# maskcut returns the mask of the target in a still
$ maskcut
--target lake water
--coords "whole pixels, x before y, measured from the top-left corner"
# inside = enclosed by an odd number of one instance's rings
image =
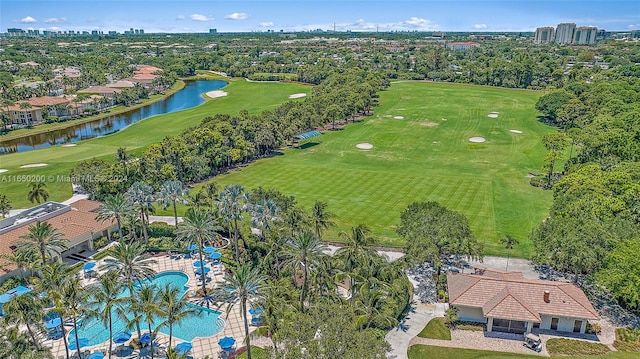
[[[213,81],[199,80],[197,81],[188,81],[183,89],[166,98],[140,108],[117,115],[110,116],[102,119],[46,133],[32,135],[13,140],[5,141],[0,137],[0,154],[3,154],[26,151],[58,145],[67,144],[116,132],[138,121],[154,116],[192,108],[206,102],[202,94],[212,90],[217,90],[227,85],[225,81]]]

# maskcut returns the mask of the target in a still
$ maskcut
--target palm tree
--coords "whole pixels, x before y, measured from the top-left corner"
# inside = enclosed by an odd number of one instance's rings
[[[197,315],[198,311],[195,306],[190,306],[187,297],[182,295],[182,291],[178,288],[169,284],[167,284],[160,289],[159,295],[161,299],[161,316],[165,320],[158,324],[158,328],[166,325],[169,329],[169,339],[168,346],[171,351],[172,348],[173,326],[179,323],[188,317]]]
[[[508,255],[507,260],[506,267],[505,271],[508,271],[508,267],[510,256],[510,252],[511,250],[514,246],[519,244],[519,241],[515,238],[510,235],[507,234],[505,238],[501,238],[500,241],[508,251]]]
[[[291,237],[294,237],[301,229],[307,225],[309,220],[308,215],[301,207],[297,206],[292,206],[284,213],[283,217],[283,221],[290,230]]]
[[[339,234],[345,241],[346,245],[336,251],[336,258],[342,260],[343,264],[343,269],[349,280],[349,287],[351,294],[352,305],[356,294],[355,291],[356,279],[360,277],[355,271],[358,269],[371,258],[377,254],[374,249],[367,247],[376,241],[367,235],[371,232],[365,224],[361,224],[356,227],[351,227],[351,233],[343,232]]]
[[[7,216],[12,208],[12,206],[11,202],[7,196],[3,194],[0,194],[0,215],[4,218]]]
[[[120,318],[126,318],[123,306],[128,298],[120,296],[123,285],[119,282],[119,273],[115,272],[108,272],[100,276],[99,282],[93,285],[89,289],[90,295],[86,304],[89,309],[87,318],[98,318],[102,324],[108,327],[109,333],[109,338],[113,338],[113,316],[114,312]],[[109,339],[109,358],[111,358],[112,346],[113,341]]]
[[[8,131],[8,124],[11,122],[9,112],[9,108],[15,104],[11,99],[3,98],[0,102],[2,106],[6,107],[5,108],[5,112],[3,114],[3,119],[5,130],[6,131]]]
[[[17,250],[26,253],[37,253],[41,256],[42,264],[48,263],[47,262],[48,257],[53,258],[60,257],[61,253],[67,248],[62,238],[62,234],[58,233],[56,229],[51,226],[48,222],[36,222],[36,224],[28,226],[29,234],[19,237],[27,241],[22,241],[17,244]]]
[[[156,327],[156,330],[152,330],[152,326],[154,319],[162,316],[163,312],[161,306],[161,299],[156,286],[143,285],[137,290],[135,298],[136,305],[140,310],[141,314],[143,314],[147,323],[148,330],[151,337],[151,359],[154,357],[153,345],[155,336],[159,327]]]
[[[125,195],[128,200],[140,211],[140,217],[142,221],[143,239],[148,243],[148,237],[146,225],[146,220],[148,212],[153,210],[153,202],[155,201],[153,189],[152,187],[142,182],[134,182]]]
[[[43,201],[47,201],[49,197],[49,193],[45,188],[47,183],[41,182],[36,183],[32,181],[29,185],[31,189],[30,190],[27,195],[27,199],[32,203],[37,202],[39,205]]]
[[[238,239],[239,241],[238,221],[243,219],[242,213],[244,209],[243,203],[249,200],[249,194],[245,192],[243,186],[235,184],[232,184],[225,186],[224,191],[219,194],[219,199],[215,204],[219,207],[225,221],[232,224],[233,229],[235,252],[235,257],[236,261],[239,261],[239,246]]]
[[[261,274],[257,268],[251,268],[249,264],[242,263],[235,269],[231,269],[231,275],[226,275],[224,280],[219,289],[221,296],[226,297],[229,302],[226,310],[228,315],[231,310],[236,303],[240,303],[241,314],[244,322],[246,343],[247,345],[247,358],[251,359],[251,351],[248,320],[247,317],[247,301],[254,300],[263,300],[265,292],[267,288],[265,285],[266,278]]]
[[[388,314],[381,310],[388,298],[388,294],[377,286],[363,285],[358,292],[358,298],[356,301],[355,309],[356,315],[356,327],[359,329],[367,329],[375,322],[391,327],[397,323],[397,320]]]
[[[258,203],[251,207],[252,223],[253,226],[260,228],[261,232],[261,236],[263,240],[267,241],[266,231],[270,229],[273,223],[281,220],[279,215],[280,209],[273,200],[267,199],[258,202]]]
[[[40,350],[40,344],[37,335],[45,330],[41,322],[44,312],[44,306],[38,297],[32,294],[28,293],[13,298],[8,302],[3,305],[3,311],[5,312],[6,320],[18,326],[22,325],[26,327],[28,333],[36,350]]]
[[[183,223],[176,231],[176,240],[184,242],[191,242],[197,244],[200,263],[201,279],[203,294],[205,297],[207,295],[206,286],[206,278],[204,268],[204,247],[209,243],[213,242],[218,237],[218,231],[223,230],[216,223],[211,212],[205,209],[199,208],[190,208],[186,213]]]
[[[125,215],[134,212],[134,207],[123,194],[119,193],[114,195],[109,195],[105,198],[104,203],[97,210],[98,215],[95,219],[103,222],[116,220],[118,228],[119,239],[122,239],[122,220]]]
[[[117,161],[123,168],[123,172],[125,176],[128,176],[128,170],[127,166],[128,156],[126,152],[126,148],[124,147],[118,147],[117,152],[114,157]]]
[[[152,258],[145,252],[145,248],[139,243],[126,244],[121,242],[108,249],[106,253],[109,257],[105,258],[105,262],[102,268],[117,273],[125,281],[129,291],[129,296],[134,297],[134,282],[154,276],[157,273],[152,268],[153,265],[158,264],[156,260]],[[138,337],[141,335],[139,320],[136,320],[136,326]],[[138,313],[134,309],[133,314],[137,319]]]
[[[0,264],[0,269],[11,271],[16,267],[19,271],[23,280],[27,281],[26,274],[26,269],[31,267],[35,264],[31,253],[16,249],[9,253],[0,254],[0,258],[2,261]]]
[[[285,264],[291,267],[296,271],[302,270],[303,281],[300,299],[300,310],[304,313],[304,303],[307,294],[309,271],[313,269],[315,264],[318,263],[325,254],[326,247],[322,243],[312,232],[306,231],[287,242],[284,249]]]
[[[184,204],[188,203],[186,196],[188,195],[188,191],[183,186],[182,182],[177,180],[168,180],[162,184],[160,190],[158,194],[158,203],[163,205],[163,209],[168,208],[171,204],[173,208],[175,224],[176,229],[178,228],[178,224],[177,209],[176,203],[179,202]]]
[[[87,302],[90,291],[85,290],[81,284],[79,277],[74,276],[68,277],[60,291],[62,300],[62,304],[67,308],[67,315],[71,317],[73,325],[76,344],[79,340],[78,329],[78,319],[86,313],[86,309],[84,305]],[[78,357],[80,357],[80,347],[77,350]]]
[[[334,217],[334,215],[327,211],[327,203],[316,200],[314,206],[312,210],[312,214],[311,218],[316,237],[322,239],[322,230],[330,227],[335,226],[335,222],[330,219]]]

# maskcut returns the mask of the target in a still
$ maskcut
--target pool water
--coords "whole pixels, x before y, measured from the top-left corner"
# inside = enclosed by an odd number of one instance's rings
[[[223,329],[225,322],[220,318],[221,313],[217,311],[191,304],[188,305],[199,310],[198,314],[190,317],[184,320],[178,325],[174,324],[173,329],[173,337],[187,341],[191,341],[197,337],[205,337],[214,335]],[[94,346],[110,340],[108,326],[102,324],[99,319],[82,319],[78,328],[78,338],[87,338],[89,342],[88,346]],[[144,282],[147,282],[152,285],[156,285],[160,288],[168,284],[181,290],[183,296],[187,290],[188,275],[180,272],[163,272]],[[112,326],[114,335],[125,330],[126,323],[112,313],[113,322]],[[140,323],[142,333],[148,331],[147,319],[143,317]],[[162,326],[159,331],[165,334],[169,335],[169,330],[168,326]],[[72,330],[69,334],[68,338],[70,343],[75,340],[75,332]],[[121,296],[128,296],[129,293],[128,288],[124,287]],[[162,318],[156,318],[153,323],[158,323],[164,320]],[[130,332],[135,333],[135,326]],[[151,328],[153,329],[157,328],[155,324]]]

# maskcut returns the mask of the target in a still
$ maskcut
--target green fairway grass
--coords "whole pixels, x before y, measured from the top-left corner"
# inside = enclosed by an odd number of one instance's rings
[[[58,180],[59,176],[67,176],[79,161],[95,158],[112,158],[119,146],[139,154],[150,144],[158,142],[168,135],[177,135],[184,129],[198,124],[204,117],[222,113],[236,114],[242,110],[247,110],[251,113],[258,113],[263,110],[272,109],[282,103],[290,100],[288,96],[295,93],[311,93],[311,87],[299,84],[246,82],[242,80],[232,82],[222,90],[227,92],[228,96],[210,100],[195,108],[154,117],[137,122],[125,129],[110,135],[78,142],[76,147],[65,147],[59,146],[0,156],[0,169],[7,169],[8,172],[0,173],[0,194],[6,194],[12,202],[13,208],[25,208],[33,205],[27,201],[28,184],[23,181],[37,178],[28,176],[44,176],[50,196],[50,200],[62,201],[70,197],[72,193],[71,183]],[[20,169],[20,166],[33,163],[47,163],[46,167]]]
[[[480,350],[452,348],[422,345],[414,345],[409,348],[408,354],[409,359],[429,359],[433,358],[442,359],[531,359],[540,358],[540,355],[530,355]],[[638,357],[638,353],[622,352],[613,352],[605,355],[591,356],[553,356],[550,358],[577,359],[630,359]]]
[[[288,195],[294,195],[308,210],[316,199],[328,202],[330,211],[336,214],[337,227],[327,234],[325,240],[337,240],[339,231],[364,223],[372,229],[372,233],[383,245],[402,246],[403,242],[395,233],[401,211],[411,202],[434,200],[467,216],[475,236],[484,243],[487,254],[506,256],[507,252],[499,243],[499,238],[509,233],[521,241],[511,254],[525,258],[532,254],[532,244],[527,238],[529,233],[545,216],[551,203],[551,192],[531,187],[527,176],[529,172],[542,172],[544,149],[540,143],[541,135],[555,130],[539,122],[534,105],[540,96],[539,92],[461,85],[418,82],[397,82],[381,94],[380,103],[373,116],[338,131],[328,132],[311,140],[319,143],[299,149],[286,149],[283,155],[261,160],[246,167],[216,178],[219,184],[239,183],[249,189],[259,186],[275,188]],[[356,143],[370,142],[375,147],[368,151],[356,149]],[[483,136],[488,142],[473,144],[467,140],[474,136]],[[497,119],[486,117],[492,111],[500,112]],[[511,129],[522,131],[522,134],[512,133]]]

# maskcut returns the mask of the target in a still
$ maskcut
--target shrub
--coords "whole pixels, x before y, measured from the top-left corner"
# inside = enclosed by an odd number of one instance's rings
[[[162,222],[155,222],[148,225],[147,232],[150,237],[175,237],[175,227],[166,223]]]
[[[457,315],[459,311],[459,309],[455,307],[451,307],[445,311],[444,324],[451,326],[456,322],[458,318]]]
[[[462,321],[458,321],[454,323],[454,327],[459,330],[481,331],[485,331],[486,329],[486,325],[485,323],[481,323]]]
[[[640,352],[640,329],[624,328],[616,328],[616,339],[613,344],[615,348],[621,351],[634,352]]]
[[[602,330],[600,325],[596,323],[587,323],[586,330],[587,333],[593,334],[597,334],[601,333],[601,329]]]
[[[552,338],[547,341],[546,346],[548,351],[551,356],[560,355],[571,355],[575,356],[594,355],[603,355],[611,351],[606,345],[599,343],[560,338]]]
[[[100,249],[105,247],[108,243],[108,239],[106,237],[102,236],[93,241],[95,250],[100,250]]]

